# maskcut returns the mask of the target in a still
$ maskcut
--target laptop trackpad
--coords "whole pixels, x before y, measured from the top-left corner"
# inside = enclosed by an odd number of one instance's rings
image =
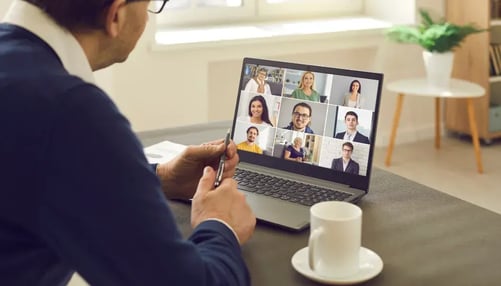
[[[290,229],[295,230],[301,230],[308,227],[310,215],[309,212],[309,207],[269,197],[262,195],[258,195],[250,192],[242,191],[246,194],[247,201],[258,219]]]

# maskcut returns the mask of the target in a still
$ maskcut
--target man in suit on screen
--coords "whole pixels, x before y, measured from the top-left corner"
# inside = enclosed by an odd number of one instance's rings
[[[342,157],[334,159],[333,159],[331,168],[337,171],[354,174],[359,174],[359,164],[353,160],[351,158],[353,150],[353,144],[349,142],[345,142],[342,146]]]
[[[344,132],[340,132],[335,135],[335,138],[340,139],[342,139],[346,141],[363,143],[366,144],[370,144],[370,141],[368,137],[359,132],[358,132],[357,128],[358,124],[358,115],[353,111],[348,111],[345,116],[346,131]]]

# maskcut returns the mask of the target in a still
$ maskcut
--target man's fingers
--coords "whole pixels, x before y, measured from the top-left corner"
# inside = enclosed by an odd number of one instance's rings
[[[237,153],[237,149],[235,143],[231,139],[227,147],[224,144],[224,140],[218,140],[207,143],[202,144],[198,146],[189,146],[186,150],[188,156],[194,159],[205,161],[210,161],[222,155],[226,148],[226,156],[229,158],[233,158]]]
[[[201,144],[203,145],[218,145],[224,143],[225,139],[224,141],[224,138],[219,139],[208,142]]]
[[[215,171],[210,167],[208,166],[204,168],[202,176],[199,182],[195,196],[198,196],[206,193],[214,188],[215,176]]]
[[[224,151],[224,144],[215,145],[211,144],[203,144],[199,146],[188,146],[186,149],[186,153],[185,153],[188,157],[198,161],[210,161],[216,158],[221,155]]]

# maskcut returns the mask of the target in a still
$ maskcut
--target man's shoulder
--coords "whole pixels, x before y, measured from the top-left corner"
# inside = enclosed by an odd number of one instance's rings
[[[359,132],[356,133],[359,134],[360,137],[368,139],[368,137],[363,134]]]
[[[0,87],[0,92],[15,93],[17,96],[17,100],[21,100],[27,102],[43,102],[52,105],[54,108],[61,107],[62,102],[67,104],[73,100],[77,100],[83,96],[87,96],[90,100],[94,96],[101,97],[107,97],[103,91],[93,84],[87,83],[80,78],[69,74],[63,71],[55,71],[37,75],[27,71],[23,76],[20,72],[14,72],[2,78],[4,85]]]
[[[35,35],[25,29],[9,24],[0,24],[0,68],[1,80],[8,89],[15,89],[22,93],[23,91],[36,93],[38,97],[45,92],[50,95],[54,95],[77,86],[91,85],[86,83],[81,79],[69,74],[56,54],[51,47]]]
[[[12,24],[4,23],[0,23],[0,56],[2,60],[1,64],[5,65],[15,61],[20,62],[24,60],[24,65],[9,65],[13,69],[31,67],[35,66],[41,69],[45,68],[44,64],[56,63],[62,66],[62,65],[53,49],[43,40],[39,37],[31,32],[21,27]]]
[[[368,137],[359,132],[358,131],[355,137],[356,141],[363,143],[368,143],[370,142]]]
[[[3,76],[0,76],[0,94],[11,94],[16,96],[10,96],[4,99],[3,103],[9,106],[14,110],[19,110],[28,109],[32,111],[30,114],[33,118],[47,114],[55,118],[63,118],[77,116],[84,113],[88,118],[92,117],[99,118],[113,110],[118,112],[115,105],[105,92],[93,84],[86,82],[80,78],[69,74],[64,70],[48,70],[42,73],[36,73],[25,67],[10,72],[5,70],[0,62],[0,75],[3,70]]]

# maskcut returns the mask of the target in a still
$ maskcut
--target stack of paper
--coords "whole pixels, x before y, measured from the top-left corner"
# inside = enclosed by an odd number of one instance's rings
[[[170,160],[182,152],[188,146],[168,141],[164,141],[157,144],[144,148],[144,151],[149,163],[162,163],[166,162]]]

